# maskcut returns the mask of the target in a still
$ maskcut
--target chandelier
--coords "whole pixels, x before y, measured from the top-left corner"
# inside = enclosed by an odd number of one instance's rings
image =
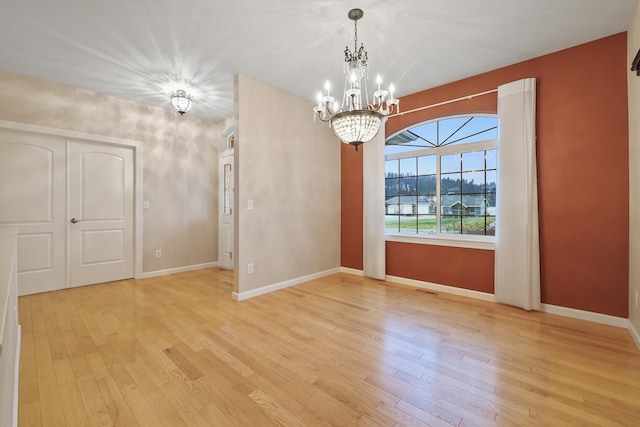
[[[357,32],[357,21],[363,17],[363,11],[359,9],[351,9],[348,14],[349,19],[354,20],[354,48],[352,52],[347,45],[344,52],[345,56],[344,65],[344,90],[341,106],[331,95],[331,85],[328,80],[325,84],[326,96],[319,92],[317,96],[318,105],[314,107],[314,121],[317,116],[324,122],[330,122],[330,126],[337,138],[347,144],[354,145],[357,151],[359,145],[373,139],[379,131],[383,117],[399,110],[399,100],[394,97],[394,85],[390,85],[388,90],[381,89],[382,78],[378,75],[376,79],[377,89],[373,94],[373,103],[369,103],[367,83],[368,79],[367,63],[368,55],[362,43],[358,49]]]
[[[193,97],[184,90],[178,90],[170,94],[171,103],[176,111],[182,115],[188,111],[191,108]]]

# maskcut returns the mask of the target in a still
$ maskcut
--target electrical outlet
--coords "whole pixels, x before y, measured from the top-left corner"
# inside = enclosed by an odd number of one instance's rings
[[[248,274],[253,274],[254,272],[254,265],[253,263],[249,263],[248,266],[248,270],[247,268]]]
[[[158,248],[155,252],[155,258],[159,258],[158,259],[162,257],[162,251],[159,249]]]

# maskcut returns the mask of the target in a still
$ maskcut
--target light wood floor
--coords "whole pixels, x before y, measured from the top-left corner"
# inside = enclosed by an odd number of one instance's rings
[[[100,426],[309,426],[330,425],[363,426],[640,426],[640,353],[626,330],[542,313],[529,313],[510,307],[442,294],[435,296],[411,288],[390,285],[342,273],[239,303],[231,299],[231,273],[215,268],[138,281],[130,280],[23,297],[19,301],[22,341],[19,400],[19,425]]]

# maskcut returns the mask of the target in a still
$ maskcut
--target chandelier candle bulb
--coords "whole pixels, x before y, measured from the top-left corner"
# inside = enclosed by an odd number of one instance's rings
[[[317,116],[322,122],[329,122],[331,128],[338,139],[347,144],[354,145],[357,151],[359,145],[373,139],[380,129],[383,117],[389,115],[398,110],[399,100],[393,98],[393,84],[389,92],[381,89],[382,77],[378,74],[376,78],[378,90],[373,93],[373,104],[369,104],[367,83],[368,79],[368,72],[367,68],[368,56],[363,44],[358,45],[357,36],[357,21],[363,17],[363,11],[359,9],[351,9],[348,14],[349,19],[354,20],[354,40],[353,51],[348,46],[344,51],[345,58],[343,66],[344,76],[344,89],[341,106],[330,94],[330,82],[326,80],[325,87],[327,94],[314,109],[314,120]],[[386,97],[390,94],[390,98]]]

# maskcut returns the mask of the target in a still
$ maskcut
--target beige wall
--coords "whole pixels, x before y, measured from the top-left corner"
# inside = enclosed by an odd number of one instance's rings
[[[629,202],[630,210],[630,233],[629,238],[630,242],[629,261],[630,270],[629,275],[630,280],[629,293],[629,319],[634,329],[637,340],[640,332],[640,308],[635,306],[635,296],[637,292],[640,298],[640,166],[640,77],[634,72],[628,71],[629,128],[629,170],[630,198]],[[628,31],[628,40],[627,44],[629,68],[636,54],[640,48],[640,4],[636,10]]]
[[[236,275],[235,292],[242,293],[292,280],[339,267],[340,255],[340,144],[326,124],[312,121],[312,103],[239,74],[236,79],[235,91],[236,155],[236,223],[237,227],[236,250]],[[247,263],[254,263],[255,274],[247,274]],[[254,201],[254,210],[247,209],[249,198]]]
[[[13,73],[0,71],[0,120],[23,123],[139,141],[143,143],[143,199],[150,201],[150,209],[143,211],[143,271],[147,272],[188,266],[217,261],[218,148],[222,124],[177,113]],[[156,249],[162,249],[163,258],[157,260],[154,255]]]

